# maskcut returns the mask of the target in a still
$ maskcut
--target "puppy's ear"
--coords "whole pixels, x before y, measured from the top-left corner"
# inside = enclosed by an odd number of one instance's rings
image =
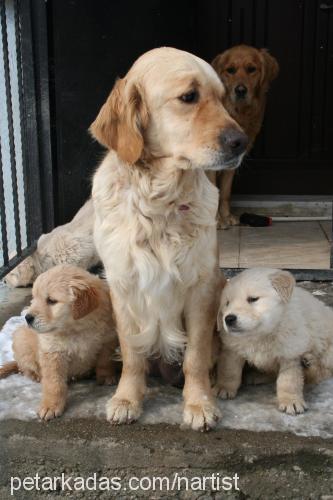
[[[222,308],[220,307],[218,312],[217,319],[217,329],[220,333],[223,329],[223,317]]]
[[[276,59],[269,53],[267,49],[260,49],[260,53],[262,58],[263,64],[261,79],[261,83],[268,89],[270,83],[278,76],[279,70],[279,65]]]
[[[71,289],[73,296],[72,309],[73,319],[77,320],[82,318],[97,308],[99,304],[99,298],[97,290],[93,286],[89,286],[78,284],[72,284]]]
[[[290,300],[295,284],[295,280],[291,273],[285,271],[279,270],[270,276],[270,280],[273,287],[279,295],[284,303],[286,303]]]
[[[148,112],[147,107],[144,101],[143,94],[137,85],[128,81],[124,78],[117,81],[107,100],[101,109],[96,119],[89,128],[90,132],[95,139],[108,149],[114,149],[117,153],[120,159],[126,163],[133,164],[139,160],[143,152],[144,146],[144,142],[143,133],[148,123]]]

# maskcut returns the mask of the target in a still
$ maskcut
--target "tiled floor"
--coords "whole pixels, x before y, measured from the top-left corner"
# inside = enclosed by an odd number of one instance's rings
[[[272,226],[263,228],[245,227],[233,227],[227,230],[218,232],[220,251],[220,266],[226,268],[244,268],[260,266],[301,269],[330,269],[330,244],[332,233],[332,227],[331,222],[324,221],[316,222],[274,222]]]

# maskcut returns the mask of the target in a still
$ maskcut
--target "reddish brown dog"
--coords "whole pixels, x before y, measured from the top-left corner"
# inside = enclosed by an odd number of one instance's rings
[[[279,66],[275,58],[269,54],[266,49],[257,49],[250,46],[240,45],[231,48],[216,56],[212,62],[212,66],[216,71],[224,84],[226,91],[223,103],[229,113],[238,123],[242,127],[249,139],[247,152],[251,149],[262,125],[266,103],[266,96],[271,82],[278,76]],[[239,223],[238,219],[230,211],[230,198],[235,170],[226,170],[219,174],[218,182],[220,190],[219,217],[219,225],[222,229]]]

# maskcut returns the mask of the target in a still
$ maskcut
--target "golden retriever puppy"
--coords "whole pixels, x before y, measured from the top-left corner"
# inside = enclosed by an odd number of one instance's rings
[[[222,105],[224,87],[210,65],[189,53],[172,48],[159,48],[148,52],[138,59],[123,79],[118,80],[90,130],[93,136],[110,150],[94,176],[92,193],[95,210],[95,244],[105,268],[110,288],[122,353],[123,371],[116,393],[107,406],[107,419],[114,424],[128,423],[139,417],[146,388],[145,375],[148,358],[159,353],[169,362],[179,358],[186,345],[184,364],[185,383],[184,390],[184,422],[194,429],[209,429],[216,424],[218,412],[209,381],[209,368],[211,356],[211,341],[218,307],[217,296],[222,280],[219,272],[216,227],[218,191],[205,174],[206,169],[218,170],[238,167],[247,146],[247,138]]]
[[[72,220],[68,223],[57,227],[49,233],[41,235],[38,241],[36,251],[17,266],[6,276],[4,281],[11,287],[23,287],[32,284],[39,275],[54,266],[60,264],[72,264],[87,269],[97,265],[100,261],[96,251],[93,239],[93,224],[94,216],[92,200],[90,198],[81,208]]]
[[[97,383],[115,384],[114,363],[111,358],[118,341],[112,317],[112,312],[108,287],[105,281],[80,268],[68,265],[59,265],[40,275],[35,282],[32,291],[33,299],[25,317],[28,326],[19,327],[13,334],[13,349],[15,362],[9,363],[0,369],[0,378],[7,376],[11,373],[21,372],[25,375],[42,383],[42,399],[38,413],[41,419],[49,420],[62,414],[65,407],[67,395],[67,383],[70,379],[86,375],[95,369]]]
[[[277,377],[277,397],[279,410],[293,415],[304,412],[306,407],[303,396],[303,380],[313,383],[333,376],[333,310],[318,300],[309,292],[295,286],[295,280],[289,272],[265,268],[254,268],[245,271],[230,280],[223,290],[218,317],[218,327],[221,333],[222,350],[218,364],[217,384],[214,391],[224,399],[235,397],[241,382],[243,368],[246,361],[264,373]]]
[[[266,103],[266,96],[270,84],[278,75],[279,67],[275,58],[269,54],[266,49],[257,49],[251,46],[239,45],[232,48],[215,57],[212,64],[222,81],[225,87],[224,105],[230,114],[243,129],[249,139],[247,153],[251,149],[262,125]],[[239,223],[238,218],[230,213],[230,198],[235,170],[228,170],[219,175],[220,198],[219,211],[219,227],[225,228]]]

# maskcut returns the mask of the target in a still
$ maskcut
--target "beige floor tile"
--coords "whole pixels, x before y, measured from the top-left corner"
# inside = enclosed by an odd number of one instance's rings
[[[273,226],[262,228],[240,227],[240,267],[266,266],[292,268],[315,269],[328,269],[330,266],[330,245],[319,223],[315,222],[276,222]]]
[[[227,230],[218,230],[219,254],[219,259],[220,267],[227,268],[239,268],[239,254],[240,232],[240,227],[232,227]]]
[[[332,241],[332,222],[330,221],[321,221],[320,224],[326,236],[329,241]]]

